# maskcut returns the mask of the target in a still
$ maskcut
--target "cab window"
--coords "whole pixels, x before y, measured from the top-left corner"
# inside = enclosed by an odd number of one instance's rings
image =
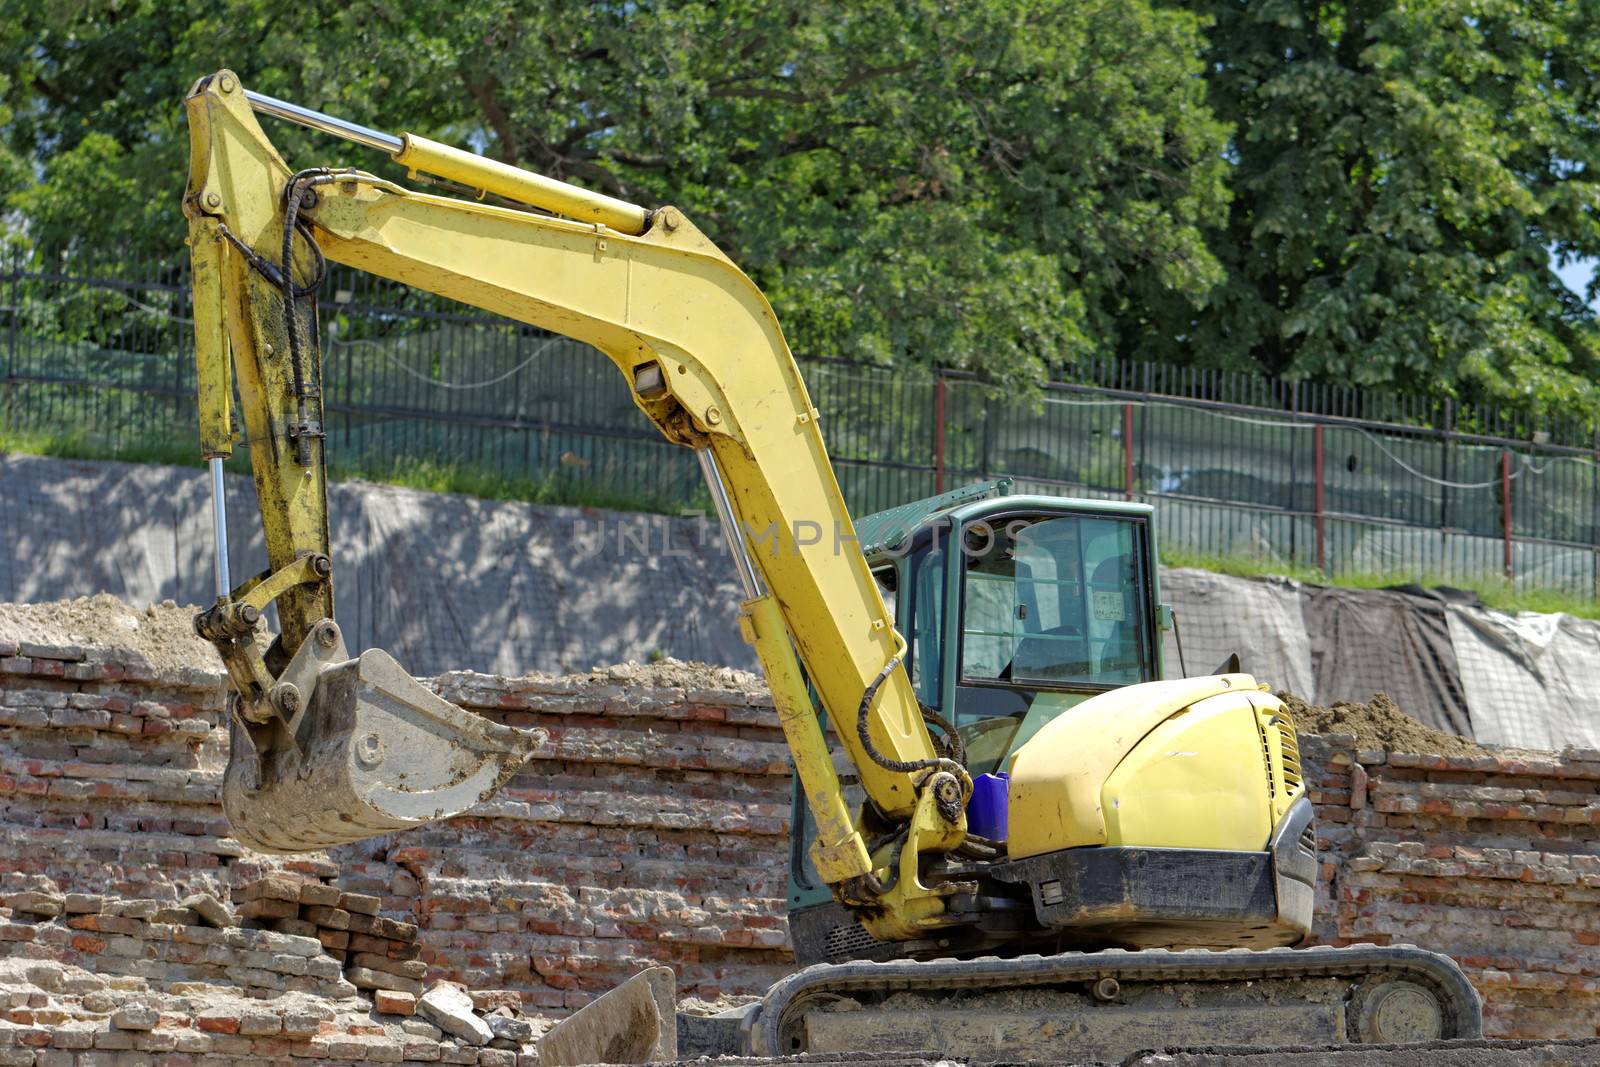
[[[877,568],[871,572],[885,606],[889,619],[895,621],[898,625],[897,604],[898,573],[895,567],[891,565]]]
[[[910,677],[918,699],[924,706],[939,707],[941,697],[942,655],[945,577],[944,557],[940,538],[937,534],[930,544],[912,554],[909,571],[914,576],[911,582],[907,639],[910,644]]]
[[[962,534],[965,565],[961,666],[963,680],[1051,686],[1129,684],[1152,678],[1147,628],[1146,585],[1137,524],[1125,520],[1064,515],[1035,521],[1020,519],[973,526]]]

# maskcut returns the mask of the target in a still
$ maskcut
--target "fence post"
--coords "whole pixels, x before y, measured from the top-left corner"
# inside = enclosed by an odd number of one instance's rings
[[[946,419],[946,379],[936,369],[934,428],[934,455],[935,489],[936,494],[943,493],[945,486],[945,441]]]
[[[987,480],[990,476],[992,453],[993,424],[995,415],[995,399],[993,395],[985,394],[982,399],[983,403],[983,431],[981,447],[980,470],[980,478]]]
[[[1151,455],[1148,440],[1152,408],[1150,397],[1153,390],[1153,365],[1148,361],[1143,364],[1143,387],[1145,416],[1140,420],[1137,441],[1138,453],[1141,458]]]
[[[1134,459],[1133,436],[1133,405],[1125,402],[1122,415],[1123,465],[1124,498],[1129,501],[1134,499]]]
[[[1319,423],[1314,426],[1314,462],[1316,550],[1317,567],[1322,573],[1327,574],[1325,552],[1325,488],[1324,465],[1324,425]]]
[[[1600,424],[1591,429],[1591,520],[1590,533],[1592,574],[1591,597],[1600,602],[1600,537],[1596,537],[1600,532]]]
[[[9,257],[10,290],[9,307],[9,338],[7,372],[7,378],[15,377],[17,368],[18,336],[17,324],[20,317],[20,290],[21,260],[20,253],[14,250]]]
[[[1451,399],[1446,397],[1443,404],[1444,416],[1443,433],[1441,437],[1441,481],[1441,499],[1440,524],[1441,530],[1449,526],[1450,480],[1451,476],[1450,457],[1450,446],[1453,429],[1453,407]]]
[[[1298,507],[1298,434],[1292,434],[1290,439],[1289,460],[1290,485],[1286,509],[1289,514],[1288,532],[1289,540],[1289,557],[1291,568],[1298,563],[1297,529]],[[1290,383],[1290,410],[1296,424],[1298,424],[1299,406],[1299,382],[1295,381]]]
[[[1504,576],[1510,581],[1513,577],[1512,516],[1511,481],[1510,472],[1510,449],[1503,449],[1501,468],[1502,516],[1504,551]]]

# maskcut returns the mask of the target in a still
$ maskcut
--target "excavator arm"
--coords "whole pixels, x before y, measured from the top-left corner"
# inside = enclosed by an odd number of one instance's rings
[[[808,394],[771,308],[754,283],[672,206],[651,211],[410,135],[394,137],[247,92],[229,71],[199,80],[186,101],[193,153],[185,206],[193,264],[203,447],[216,468],[232,448],[230,400],[236,382],[266,537],[270,568],[235,590],[219,576],[219,603],[196,621],[227,663],[235,705],[230,817],[246,842],[285,850],[314,848],[450,814],[493,792],[533,750],[534,742],[454,708],[416,685],[377,649],[350,660],[334,623],[314,286],[326,258],[588,343],[616,364],[644,413],[671,442],[696,450],[744,588],[740,626],[758,654],[819,833],[812,855],[819,873],[881,939],[908,939],[940,923],[944,897],[966,887],[958,881],[927,889],[917,881],[918,857],[960,846],[971,783],[963,767],[936,751],[903,662],[905,647],[857,545]],[[291,171],[263,133],[252,110],[267,111],[380,149],[407,167],[535,209],[425,195],[355,169]],[[810,682],[868,797],[864,813],[849,812],[806,683]],[[275,601],[282,633],[263,655],[252,640],[256,621]],[[447,774],[427,735],[470,739]],[[342,822],[328,800],[330,787],[359,817]],[[329,765],[365,782],[355,787],[327,778]],[[411,803],[396,815],[385,809],[399,789]],[[394,743],[387,728],[399,723],[406,737]]]

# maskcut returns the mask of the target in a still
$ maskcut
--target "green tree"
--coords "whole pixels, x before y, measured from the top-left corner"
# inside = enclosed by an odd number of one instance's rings
[[[39,244],[97,244],[161,254],[175,251],[183,231],[177,207],[187,155],[179,99],[195,76],[229,65],[253,88],[390,129],[409,129],[619,195],[681,206],[768,291],[797,349],[808,354],[975,368],[1002,382],[1035,382],[1086,354],[1149,348],[1151,305],[1191,315],[1223,276],[1203,233],[1226,217],[1224,130],[1204,103],[1202,19],[1148,0],[866,1],[840,9],[794,0],[617,4],[355,0],[340,6],[268,0],[138,0],[42,5],[35,0],[0,0],[0,14],[19,43],[20,75],[3,92],[14,113],[0,137],[39,177],[8,197]],[[387,165],[354,148],[272,122],[269,132],[294,164],[352,162],[381,172]]]
[[[1496,401],[1571,414],[1595,413],[1597,356],[1593,283],[1583,297],[1567,290],[1550,267],[1552,253],[1562,262],[1600,255],[1600,143],[1595,119],[1600,101],[1600,6],[1590,0],[1343,0],[1193,1],[1192,8],[1211,18],[1211,106],[1237,129],[1231,148],[1233,204],[1227,227],[1211,242],[1228,275],[1200,316],[1180,309],[1157,320],[1162,331],[1185,338],[1186,358],[1215,365],[1261,368],[1274,374]]]

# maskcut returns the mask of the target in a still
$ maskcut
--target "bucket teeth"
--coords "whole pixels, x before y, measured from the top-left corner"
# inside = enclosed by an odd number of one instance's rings
[[[546,734],[515,729],[462,710],[420,685],[387,653],[376,649],[320,669],[308,707],[295,718],[292,739],[281,722],[256,727],[235,714],[230,723],[230,756],[224,780],[223,803],[235,836],[248,848],[271,853],[306,852],[412,827],[460,813],[493,795],[533,753]]]

